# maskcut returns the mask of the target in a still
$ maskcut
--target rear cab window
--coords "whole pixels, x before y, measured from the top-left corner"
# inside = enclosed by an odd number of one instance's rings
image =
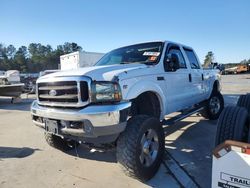
[[[192,69],[200,69],[200,65],[195,54],[193,50],[185,48],[184,49],[184,50],[189,61],[190,65]]]

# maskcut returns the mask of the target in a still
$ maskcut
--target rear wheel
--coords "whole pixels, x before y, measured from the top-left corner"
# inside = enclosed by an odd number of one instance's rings
[[[223,97],[220,92],[216,91],[216,92],[214,91],[211,96],[206,102],[206,104],[204,110],[199,113],[204,117],[204,118],[212,120],[218,119],[224,107],[224,101]]]
[[[218,145],[227,140],[232,140],[239,141],[248,142],[250,141],[249,136],[249,117],[246,109],[241,107],[233,106],[229,106],[224,109],[219,118],[217,125],[217,131],[215,145]]]
[[[157,171],[161,163],[164,150],[164,131],[158,119],[145,115],[138,115],[129,119],[128,124],[126,129],[120,136],[117,142],[117,159],[118,163],[122,166],[122,168],[127,175],[135,178],[141,181],[145,181],[153,177]]]
[[[66,151],[76,148],[79,144],[79,143],[73,140],[67,140],[60,137],[56,135],[46,132],[44,133],[46,142],[51,146],[57,149],[64,150],[62,151]]]

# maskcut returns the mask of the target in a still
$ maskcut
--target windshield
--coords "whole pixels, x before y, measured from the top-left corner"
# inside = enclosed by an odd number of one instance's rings
[[[163,47],[163,42],[152,42],[148,43],[138,44],[134,45],[120,48],[112,51],[106,54],[104,57],[99,60],[95,66],[107,65],[122,64],[140,63],[153,64],[157,64],[161,56],[161,54]]]

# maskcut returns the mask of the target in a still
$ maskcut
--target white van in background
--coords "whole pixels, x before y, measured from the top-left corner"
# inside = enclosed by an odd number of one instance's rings
[[[63,70],[72,70],[77,69],[82,67],[86,67],[93,66],[97,61],[103,57],[104,53],[90,52],[82,51],[84,52],[75,52],[60,56],[60,69]]]

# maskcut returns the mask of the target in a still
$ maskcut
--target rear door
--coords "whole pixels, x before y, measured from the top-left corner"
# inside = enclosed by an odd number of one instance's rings
[[[189,79],[190,72],[190,68],[187,64],[185,58],[184,58],[182,49],[178,45],[169,43],[167,47],[165,54],[165,60],[167,56],[167,55],[173,53],[177,55],[179,59],[180,64],[180,68],[173,72],[169,71],[164,67],[166,74],[165,80],[166,84],[166,90],[167,102],[168,108],[170,112],[178,111],[187,107],[188,107],[193,104],[192,99],[193,86]]]
[[[189,78],[191,82],[193,90],[192,92],[193,96],[193,101],[194,103],[198,103],[202,101],[204,97],[205,91],[203,83],[204,81],[203,69],[201,67],[197,57],[195,53],[192,49],[188,48],[183,48],[185,52],[185,57],[187,62],[189,62],[190,68],[190,73]]]

